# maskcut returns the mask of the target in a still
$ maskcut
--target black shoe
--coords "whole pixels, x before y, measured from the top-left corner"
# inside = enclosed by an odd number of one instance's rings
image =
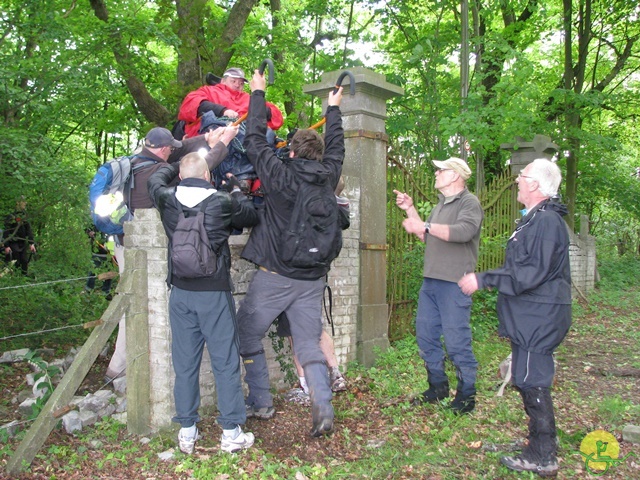
[[[454,399],[451,403],[450,406],[454,413],[459,415],[469,413],[473,411],[475,407],[475,389],[472,393],[464,395],[458,390]]]
[[[435,403],[448,398],[449,394],[449,386],[448,382],[435,384],[429,383],[429,388],[421,394],[414,398],[412,402],[413,405],[422,405],[428,403]]]

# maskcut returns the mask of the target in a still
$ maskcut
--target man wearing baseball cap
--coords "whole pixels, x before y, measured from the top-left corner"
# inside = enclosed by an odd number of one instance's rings
[[[455,397],[450,406],[456,414],[472,412],[475,406],[477,363],[472,350],[470,321],[471,299],[462,292],[457,282],[466,273],[474,271],[477,262],[480,231],[483,218],[483,211],[479,201],[465,186],[472,173],[465,160],[453,157],[443,161],[432,161],[437,169],[435,175],[435,188],[440,192],[438,204],[433,208],[426,222],[422,220],[409,195],[395,190],[397,206],[408,213],[402,225],[407,232],[417,235],[425,244],[423,282],[419,295],[416,328],[417,343],[428,374],[429,388],[415,399],[414,404],[433,403],[449,398],[449,384],[445,369],[445,352],[441,340],[443,336],[446,353],[456,368],[458,382]]]
[[[174,150],[184,147],[181,141],[176,140],[168,129],[161,127],[154,127],[146,134],[141,151],[135,154],[131,160],[133,181],[128,204],[130,210],[134,213],[136,209],[153,208],[153,203],[148,191],[147,182],[151,175],[168,162],[169,158]],[[212,169],[221,162],[228,152],[228,145],[237,133],[238,127],[227,127],[214,132],[209,132],[201,138],[209,145],[210,149],[205,158],[210,169]],[[126,375],[126,342],[124,320],[124,316],[120,323],[114,352],[106,372],[107,379],[112,379]],[[124,272],[124,235],[117,237],[114,253],[118,264],[120,275]],[[177,178],[175,183],[180,182]]]

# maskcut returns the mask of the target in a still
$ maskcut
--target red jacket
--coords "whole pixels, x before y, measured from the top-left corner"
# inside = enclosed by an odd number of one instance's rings
[[[185,130],[187,137],[198,136],[201,122],[197,112],[202,101],[208,101],[234,110],[241,116],[248,112],[250,96],[247,92],[233,90],[225,85],[220,83],[212,86],[208,85],[203,86],[194,91],[190,92],[185,98],[180,108],[177,119],[186,121]],[[280,110],[273,104],[267,101],[267,106],[271,111],[271,118],[268,122],[268,126],[275,131],[283,125],[283,116]]]

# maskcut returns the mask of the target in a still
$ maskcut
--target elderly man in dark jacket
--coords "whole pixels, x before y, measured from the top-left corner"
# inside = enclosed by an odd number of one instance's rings
[[[247,415],[267,420],[274,415],[268,370],[262,340],[276,317],[284,310],[290,320],[291,331],[294,341],[294,351],[304,370],[310,392],[313,419],[312,436],[320,436],[333,432],[334,411],[331,403],[332,395],[325,358],[319,345],[322,328],[321,305],[328,265],[306,268],[296,267],[282,260],[278,254],[282,233],[288,228],[302,180],[299,176],[313,177],[318,184],[329,184],[333,192],[340,178],[344,156],[344,134],[339,106],[342,96],[342,89],[329,93],[324,143],[316,131],[307,129],[298,130],[292,139],[290,158],[285,163],[276,156],[266,139],[265,78],[256,71],[250,84],[252,91],[245,144],[250,160],[254,165],[265,190],[264,202],[259,225],[252,231],[242,256],[259,266],[238,312],[240,348],[246,372],[245,381],[250,389],[246,402]]]
[[[217,267],[213,275],[195,278],[182,278],[176,275],[169,264],[168,284],[171,288],[169,311],[172,335],[172,359],[176,377],[174,389],[176,416],[172,419],[182,425],[178,438],[180,450],[188,454],[192,453],[198,436],[196,422],[200,420],[197,411],[200,403],[199,372],[203,349],[206,341],[215,378],[219,415],[217,420],[223,429],[220,448],[228,453],[248,448],[254,443],[254,434],[243,432],[241,426],[245,423],[246,417],[241,381],[241,371],[235,317],[235,307],[231,292],[229,236],[233,228],[251,227],[258,222],[258,216],[252,203],[236,188],[231,194],[217,190],[210,183],[210,171],[204,158],[199,153],[189,153],[177,164],[162,165],[148,180],[149,193],[160,214],[169,242],[169,258],[180,211],[187,217],[197,215],[204,201],[204,224],[212,250],[217,256]],[[177,187],[169,187],[179,174],[181,181]]]
[[[480,288],[496,288],[499,292],[497,309],[500,323],[499,334],[510,339],[512,348],[512,378],[523,399],[525,409],[530,418],[529,427],[529,443],[520,455],[502,457],[501,462],[511,470],[535,472],[541,476],[556,476],[558,469],[555,418],[550,390],[554,375],[553,353],[565,337],[571,325],[571,284],[568,229],[562,217],[567,213],[566,207],[555,201],[562,174],[556,164],[546,159],[538,159],[527,165],[517,179],[518,189],[518,201],[526,206],[526,212],[508,241],[504,265],[500,268],[482,273],[466,275],[458,282],[463,292],[469,295]]]

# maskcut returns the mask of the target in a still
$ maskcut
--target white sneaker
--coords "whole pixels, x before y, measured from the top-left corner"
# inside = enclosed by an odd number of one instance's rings
[[[181,428],[178,438],[179,447],[180,451],[188,455],[192,454],[194,450],[195,444],[199,437],[199,432],[197,428],[195,430],[195,434],[191,434],[192,428]]]
[[[221,450],[229,453],[233,453],[237,452],[241,450],[250,448],[254,443],[255,439],[253,433],[249,432],[243,432],[239,426],[238,428],[239,432],[235,438],[227,436],[223,433],[221,437]]]

